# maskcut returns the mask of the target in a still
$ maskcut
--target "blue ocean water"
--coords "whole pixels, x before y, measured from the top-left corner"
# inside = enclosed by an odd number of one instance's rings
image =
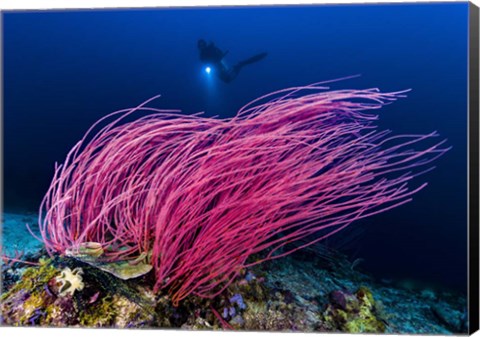
[[[134,106],[157,94],[163,95],[151,105],[160,108],[177,108],[187,113],[205,112],[207,116],[229,117],[252,99],[275,90],[357,74],[362,77],[332,84],[332,89],[344,89],[377,87],[386,92],[412,88],[407,97],[381,110],[380,126],[398,133],[425,133],[437,130],[454,148],[436,162],[437,169],[418,179],[418,183],[428,181],[429,185],[409,204],[355,224],[362,227],[363,232],[356,242],[356,256],[364,259],[363,267],[380,278],[409,279],[434,283],[466,290],[467,274],[467,77],[468,3],[442,4],[332,5],[275,7],[25,12],[8,12],[3,14],[4,86],[4,190],[5,209],[10,211],[36,211],[49,183],[55,161],[62,162],[66,154],[92,123],[111,111]],[[232,83],[226,84],[206,72],[198,56],[197,41],[201,37],[228,51],[227,60],[232,64],[261,52],[268,52],[268,56],[260,62],[245,67]]]

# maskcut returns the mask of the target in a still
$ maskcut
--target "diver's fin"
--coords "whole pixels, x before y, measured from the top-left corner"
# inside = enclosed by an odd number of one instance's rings
[[[261,53],[247,59],[243,61],[239,62],[237,66],[242,67],[246,65],[254,63],[259,61],[266,57],[268,53],[264,52],[265,53]]]

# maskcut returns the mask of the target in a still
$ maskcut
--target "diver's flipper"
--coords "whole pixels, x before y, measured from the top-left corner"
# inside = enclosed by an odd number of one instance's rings
[[[237,67],[242,67],[246,65],[254,63],[259,61],[266,57],[268,53],[264,52],[265,53],[261,53],[247,59],[238,63]]]

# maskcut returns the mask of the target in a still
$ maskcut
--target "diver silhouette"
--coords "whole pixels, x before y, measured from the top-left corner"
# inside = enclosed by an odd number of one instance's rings
[[[229,83],[235,79],[238,75],[241,69],[245,66],[259,61],[266,57],[267,53],[265,52],[255,55],[245,60],[239,62],[235,65],[233,67],[229,67],[224,60],[224,57],[228,54],[228,50],[224,52],[220,49],[212,42],[208,43],[204,40],[200,39],[197,44],[200,54],[200,60],[204,63],[213,68],[218,77],[224,82]]]

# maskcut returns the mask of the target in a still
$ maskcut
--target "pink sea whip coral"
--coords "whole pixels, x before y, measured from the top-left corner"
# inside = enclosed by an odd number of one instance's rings
[[[175,111],[159,110],[145,106],[149,101],[134,108],[113,113],[95,124],[70,152],[62,165],[56,166],[52,183],[42,203],[39,222],[43,242],[50,253],[63,253],[68,249],[89,242],[101,243],[105,250],[105,259],[112,261],[131,259],[148,254],[156,276],[155,290],[168,288],[175,304],[190,294],[206,297],[214,297],[223,291],[243,268],[271,259],[280,257],[334,234],[354,221],[397,207],[411,200],[411,196],[427,185],[410,187],[413,178],[431,168],[428,164],[449,150],[442,147],[443,141],[433,143],[427,140],[438,134],[392,136],[389,131],[378,131],[374,123],[378,117],[370,112],[400,97],[406,92],[382,93],[377,89],[328,91],[319,84],[284,90],[262,97],[242,108],[235,117],[228,119],[207,118],[200,115],[182,115]],[[140,111],[150,114],[125,123],[125,117]],[[94,129],[108,118],[115,118],[95,134]],[[306,244],[290,249],[287,244],[302,239]],[[421,150],[417,146],[426,143]]]

